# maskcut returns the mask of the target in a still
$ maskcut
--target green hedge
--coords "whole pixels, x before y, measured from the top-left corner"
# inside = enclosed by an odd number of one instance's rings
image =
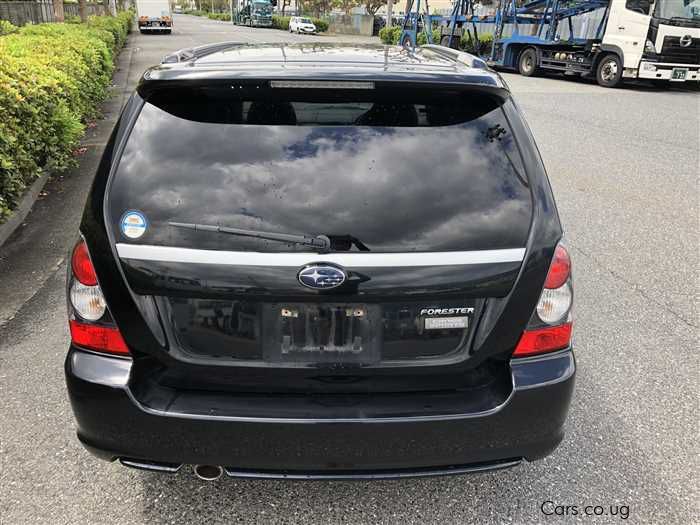
[[[106,96],[114,65],[114,56],[124,43],[133,18],[133,11],[121,12],[117,17],[90,17],[86,24],[49,24],[29,25],[0,38],[0,105],[2,112],[0,123],[0,223],[5,220],[26,189],[44,170],[59,171],[73,164],[73,152],[83,132],[85,119],[96,116],[98,105]]]
[[[230,13],[208,13],[207,16],[211,19],[230,22],[231,21],[231,17]]]
[[[477,46],[473,39],[469,39],[466,35],[462,35],[459,46],[461,50],[477,55],[482,55],[487,54],[490,50],[493,39],[491,34],[479,35]],[[393,26],[390,28],[384,27],[379,32],[379,37],[383,43],[388,44],[398,45],[402,29],[400,26]],[[435,28],[432,33],[433,44],[439,44],[441,37],[440,28]],[[418,33],[417,44],[420,45],[427,44],[427,37],[424,32]]]
[[[273,15],[272,20],[272,27],[278,29],[285,30],[285,31],[289,29],[289,23],[291,17],[285,16],[281,16]]]
[[[287,16],[282,17],[282,16],[273,15],[272,20],[272,27],[278,29],[289,31],[289,24],[291,17]],[[317,28],[317,32],[325,32],[328,30],[329,24],[324,20],[317,18],[311,18],[312,21]]]
[[[18,31],[19,29],[18,27],[14,25],[10,22],[5,20],[0,20],[0,36],[7,35]]]

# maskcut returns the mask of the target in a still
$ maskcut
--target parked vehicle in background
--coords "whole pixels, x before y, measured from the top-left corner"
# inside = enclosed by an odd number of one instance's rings
[[[642,79],[670,82],[700,81],[700,2],[695,0],[573,0],[566,2],[555,0],[505,0],[499,3],[494,15],[480,16],[472,0],[456,0],[452,14],[448,16],[420,14],[421,0],[416,0],[415,5],[406,15],[400,40],[403,45],[416,46],[420,20],[425,21],[425,27],[439,26],[441,30],[440,45],[457,48],[463,35],[473,36],[482,33],[492,33],[494,42],[488,61],[493,67],[516,70],[522,75],[529,76],[548,71],[593,77],[603,87],[615,87],[625,79]],[[589,35],[588,26],[577,34],[573,22],[587,15],[597,15],[597,26]],[[427,42],[432,42],[432,30],[426,33]]]
[[[438,46],[424,46],[412,52],[397,46],[314,44],[248,46],[217,44],[177,51],[145,74],[124,110],[94,180],[68,273],[70,344],[65,366],[69,394],[81,442],[99,458],[142,469],[172,473],[191,463],[200,478],[212,480],[222,475],[269,478],[381,478],[463,473],[508,467],[547,456],[560,443],[574,385],[575,364],[571,341],[573,293],[570,261],[552,192],[533,138],[505,83],[478,58]]]
[[[172,14],[169,0],[136,0],[136,6],[138,18],[138,28],[141,33],[150,32],[158,32],[170,34],[173,26]]]
[[[276,5],[276,0],[272,2],[269,0],[237,0],[234,4],[234,23],[238,25],[246,25],[252,27],[272,27],[272,10],[274,5]]]
[[[291,32],[313,34],[317,32],[317,28],[310,18],[304,17],[291,17],[289,24],[289,31]]]

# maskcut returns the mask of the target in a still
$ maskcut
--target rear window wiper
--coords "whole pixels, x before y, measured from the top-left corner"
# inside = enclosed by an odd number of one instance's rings
[[[323,235],[313,236],[266,232],[218,226],[219,225],[208,225],[191,223],[169,222],[170,226],[201,231],[207,231],[247,237],[290,243],[316,248],[320,251],[329,251],[331,247],[331,242],[328,236]]]

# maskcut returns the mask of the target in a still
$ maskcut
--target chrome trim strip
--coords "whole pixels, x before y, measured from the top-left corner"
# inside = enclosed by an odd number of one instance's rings
[[[119,258],[148,261],[239,266],[297,267],[313,263],[330,263],[347,267],[410,267],[463,265],[520,262],[524,259],[525,248],[490,250],[439,252],[373,253],[333,253],[323,254],[299,252],[272,253],[207,250],[174,247],[118,243],[116,247]]]
[[[142,461],[125,458],[119,458],[120,463],[125,466],[136,469],[169,473],[177,473],[181,468],[183,464],[172,464],[174,465],[152,462]]]
[[[453,475],[498,470],[516,467],[522,463],[523,459],[514,459],[480,464],[440,467],[419,469],[371,470],[359,470],[355,472],[305,472],[283,471],[261,471],[238,469],[227,467],[223,471],[230,477],[236,478],[263,479],[310,480],[356,480],[379,479],[395,479],[429,477],[447,475]]]

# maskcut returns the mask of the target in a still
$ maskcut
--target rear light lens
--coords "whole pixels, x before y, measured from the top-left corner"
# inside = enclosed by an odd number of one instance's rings
[[[571,308],[573,300],[573,295],[572,288],[569,282],[565,282],[563,285],[555,289],[543,289],[536,309],[538,317],[546,324],[553,325],[565,319]]]
[[[102,318],[106,310],[106,304],[102,293],[99,286],[86,286],[75,280],[74,280],[70,288],[70,301],[77,314],[82,318],[89,321],[96,321]]]
[[[118,329],[115,327],[96,325],[80,322],[76,320],[70,320],[70,327],[72,342],[77,345],[88,349],[120,355],[129,355],[129,350]]]
[[[97,285],[97,276],[91,261],[89,255],[85,242],[81,240],[76,245],[72,254],[71,263],[73,274],[78,281],[84,285],[89,286],[93,286]]]
[[[565,248],[560,243],[556,248],[544,286],[548,289],[554,289],[559,288],[568,280],[571,273],[571,263],[569,255]]]
[[[69,277],[69,322],[72,341],[75,345],[92,350],[118,355],[129,355],[129,350],[118,329],[114,324],[109,314],[104,296],[98,284],[95,270],[92,264],[86,244],[82,239],[76,245],[72,253],[71,262],[72,271]]]
[[[515,357],[523,357],[545,353],[567,348],[570,343],[572,332],[572,323],[568,322],[558,326],[529,330],[524,332],[514,354]]]
[[[536,307],[535,312],[527,328],[524,332],[513,354],[514,357],[522,357],[556,351],[570,346],[572,331],[571,311],[573,303],[573,286],[571,276],[571,260],[565,248],[560,244],[556,248],[541,295]]]

